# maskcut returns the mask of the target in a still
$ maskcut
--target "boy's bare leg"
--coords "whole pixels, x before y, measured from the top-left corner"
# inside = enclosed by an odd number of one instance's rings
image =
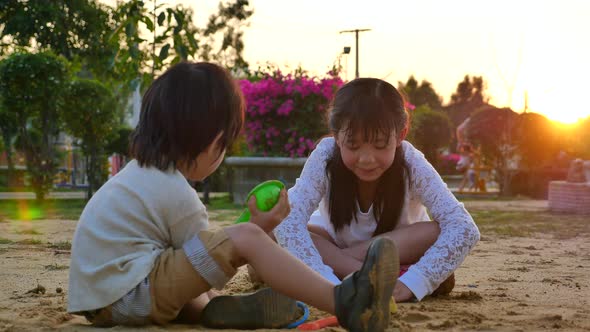
[[[241,224],[225,228],[226,233],[239,253],[256,271],[267,284],[277,291],[290,297],[304,302],[329,313],[335,314],[334,293],[334,285],[276,244],[261,228],[253,224]]]
[[[398,253],[392,240],[378,237],[369,247],[361,269],[343,280],[341,284],[335,286],[279,246],[257,224],[249,223],[224,228],[225,234],[231,243],[230,260],[236,264],[249,263],[270,287],[249,295],[237,296],[221,296],[212,300],[203,311],[202,324],[209,327],[238,328],[282,327],[296,320],[294,299],[299,300],[336,316],[340,324],[345,328],[353,332],[383,331],[387,328],[390,316],[389,305],[396,277],[399,273]],[[235,315],[227,316],[228,310],[232,311]]]
[[[209,300],[210,300],[216,297],[221,295],[220,292],[217,291],[213,289],[210,289],[207,293]]]
[[[180,323],[193,324],[198,323],[203,309],[208,303],[211,299],[208,292],[202,294],[186,303],[179,313],[175,321]]]

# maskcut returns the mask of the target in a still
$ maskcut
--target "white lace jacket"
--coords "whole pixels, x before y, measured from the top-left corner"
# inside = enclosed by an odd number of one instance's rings
[[[405,209],[417,206],[425,206],[433,219],[439,223],[441,232],[433,246],[427,250],[423,257],[406,272],[399,280],[405,284],[419,300],[431,293],[462,263],[471,250],[479,240],[479,231],[472,218],[461,203],[455,198],[437,172],[425,158],[423,154],[408,142],[404,140],[403,145],[405,159],[409,169],[409,189]],[[291,213],[274,231],[279,244],[327,279],[335,283],[340,283],[331,268],[323,263],[320,255],[313,243],[306,227],[311,215],[318,207],[323,198],[327,197],[329,184],[326,174],[326,163],[332,155],[335,147],[335,141],[332,137],[322,139],[307,161],[294,187],[288,191],[291,208]]]

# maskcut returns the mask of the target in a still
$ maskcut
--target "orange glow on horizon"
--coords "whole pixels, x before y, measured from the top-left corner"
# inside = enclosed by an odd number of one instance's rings
[[[382,78],[396,86],[413,75],[419,81],[427,79],[446,104],[464,76],[482,76],[486,83],[486,95],[491,98],[490,103],[498,107],[509,107],[518,113],[524,110],[524,94],[528,92],[528,110],[541,114],[554,121],[571,124],[590,116],[590,107],[584,103],[586,81],[590,78],[590,45],[586,42],[590,28],[590,2],[579,0],[544,0],[533,3],[509,0],[482,1],[483,10],[466,0],[448,2],[432,0],[397,2],[381,0],[370,0],[360,5],[353,0],[329,1],[302,0],[295,3],[267,0],[253,0],[249,2],[254,14],[243,29],[245,46],[243,56],[252,68],[271,63],[286,71],[300,66],[313,75],[324,75],[341,55],[344,46],[352,46],[351,53],[340,58],[344,71],[342,77],[351,81],[355,72],[355,42],[353,34],[339,34],[339,31],[357,28],[371,28],[369,32],[362,34],[359,43],[359,76]],[[205,25],[209,15],[217,11],[217,1],[201,2],[186,0],[157,1],[169,5],[181,4],[194,9],[194,23],[200,27]],[[99,0],[112,6],[116,4],[117,0]]]
[[[544,96],[538,96],[537,100],[531,101],[531,111],[541,114],[554,121],[564,124],[575,124],[582,120],[590,117],[590,108],[578,99],[573,97],[561,98],[567,94],[563,93],[557,93],[555,94],[547,94]],[[570,95],[582,95],[574,92]],[[583,86],[580,82],[578,86]]]

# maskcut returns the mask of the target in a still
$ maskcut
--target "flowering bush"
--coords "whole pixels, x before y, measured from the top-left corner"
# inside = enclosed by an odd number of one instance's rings
[[[439,155],[438,165],[437,170],[440,174],[446,175],[461,174],[462,172],[457,170],[457,164],[460,159],[461,155],[454,153],[447,154],[443,154]]]
[[[283,75],[279,70],[275,70],[270,73],[262,73],[247,80],[241,80],[240,84],[247,102],[246,117],[244,129],[246,142],[252,155],[273,156],[304,157],[315,147],[315,142],[328,131],[326,123],[326,114],[329,103],[333,97],[335,92],[343,83],[334,71],[329,72],[326,77],[320,78],[307,75],[303,70],[297,70],[291,74]]]

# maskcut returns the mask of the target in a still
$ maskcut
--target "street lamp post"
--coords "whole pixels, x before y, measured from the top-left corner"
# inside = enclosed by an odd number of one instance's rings
[[[347,55],[350,53],[351,47],[347,46],[346,45],[343,49],[343,51],[337,56],[338,66],[339,67],[337,67],[339,71],[342,69],[341,63],[341,59],[343,55]],[[346,67],[345,71],[346,75],[345,80],[347,80],[348,72],[348,62],[346,58]]]
[[[364,32],[372,30],[370,29],[354,29],[352,30],[344,30],[339,32],[342,33],[350,33],[354,32],[355,34],[355,78],[359,78],[359,32]]]

